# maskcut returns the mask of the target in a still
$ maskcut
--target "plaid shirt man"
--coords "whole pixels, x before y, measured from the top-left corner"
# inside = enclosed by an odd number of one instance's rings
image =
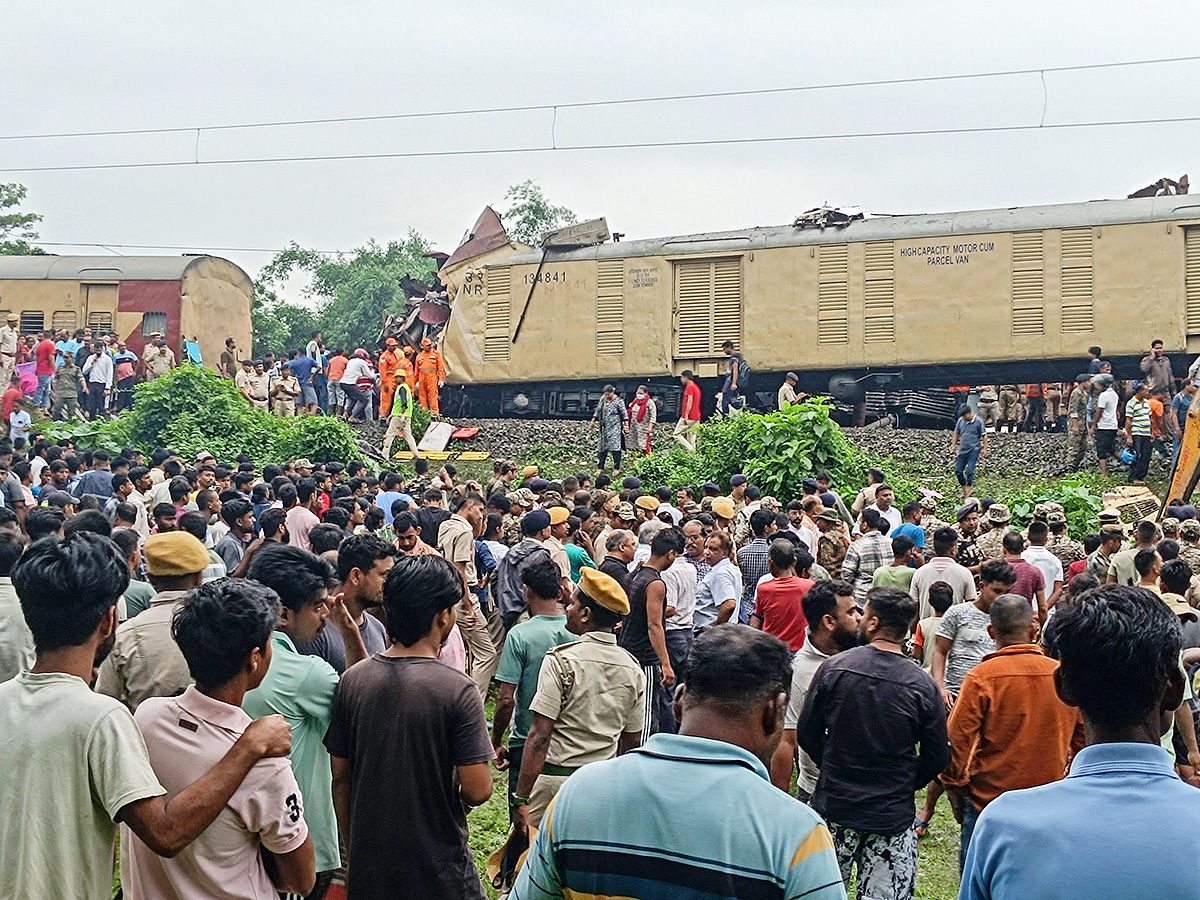
[[[865,606],[867,592],[871,587],[874,574],[878,568],[891,565],[894,560],[890,539],[877,531],[869,531],[849,545],[841,571],[842,579],[853,586],[856,602],[860,609]]]
[[[743,584],[743,591],[739,607],[739,621],[747,625],[755,607],[756,589],[759,579],[768,573],[769,544],[765,538],[756,538],[737,551],[737,562],[742,574]]]

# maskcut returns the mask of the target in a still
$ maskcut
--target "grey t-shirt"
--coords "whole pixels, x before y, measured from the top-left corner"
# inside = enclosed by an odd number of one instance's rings
[[[936,632],[936,637],[944,637],[953,641],[947,657],[945,675],[945,687],[952,694],[956,696],[967,673],[987,655],[996,651],[996,644],[988,633],[990,615],[980,610],[974,602],[953,604],[941,619]]]
[[[963,417],[959,418],[954,429],[959,438],[958,453],[965,453],[976,450],[981,448],[985,429],[983,423],[977,415],[970,423]]]
[[[346,655],[344,639],[339,631],[327,622],[314,643],[296,643],[297,650],[302,654],[319,656],[327,662],[340,674],[346,670]],[[366,612],[359,630],[364,642],[368,657],[386,650],[388,646],[386,629],[382,622],[371,613]]]

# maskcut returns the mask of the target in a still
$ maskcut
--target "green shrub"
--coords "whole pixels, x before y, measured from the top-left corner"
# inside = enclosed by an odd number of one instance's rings
[[[260,463],[279,462],[305,457],[315,462],[355,460],[362,456],[355,443],[355,432],[342,421],[322,416],[281,419],[268,412],[250,407],[232,382],[207,369],[185,365],[157,379],[137,386],[133,411],[96,424],[77,420],[47,425],[46,435],[54,441],[67,436],[82,448],[99,447],[115,451],[129,445],[148,453],[159,447],[167,447],[188,458],[206,450],[221,460],[231,460],[244,452]]]
[[[816,398],[784,410],[762,415],[746,413],[730,417],[718,417],[698,427],[696,453],[690,453],[680,447],[639,459],[634,467],[634,473],[649,485],[667,484],[673,488],[698,485],[711,480],[726,489],[733,474],[743,473],[762,489],[763,495],[771,495],[785,501],[802,496],[801,481],[822,469],[828,469],[836,485],[847,487],[861,483],[866,466],[865,458],[852,445],[829,415],[829,402]]]
[[[1033,484],[1022,491],[1001,499],[1009,506],[1014,524],[1025,525],[1031,522],[1034,508],[1038,503],[1057,502],[1063,506],[1067,521],[1069,534],[1076,539],[1082,539],[1086,534],[1096,532],[1099,527],[1099,514],[1103,507],[1102,495],[1104,480],[1097,475],[1086,473],[1076,473],[1055,482]]]

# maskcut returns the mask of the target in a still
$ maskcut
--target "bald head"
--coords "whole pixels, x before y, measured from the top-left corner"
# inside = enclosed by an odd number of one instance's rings
[[[1029,643],[1032,639],[1033,611],[1030,602],[1024,597],[1014,594],[1004,594],[994,600],[989,610],[991,622],[991,630],[998,647],[1003,647],[1016,644]]]

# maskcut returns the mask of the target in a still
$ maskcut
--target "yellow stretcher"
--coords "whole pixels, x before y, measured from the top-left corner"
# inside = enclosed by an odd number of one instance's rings
[[[1200,391],[1194,396],[1188,409],[1184,434],[1180,452],[1172,471],[1169,490],[1165,494],[1160,512],[1160,518],[1172,500],[1188,501],[1200,480]]]

